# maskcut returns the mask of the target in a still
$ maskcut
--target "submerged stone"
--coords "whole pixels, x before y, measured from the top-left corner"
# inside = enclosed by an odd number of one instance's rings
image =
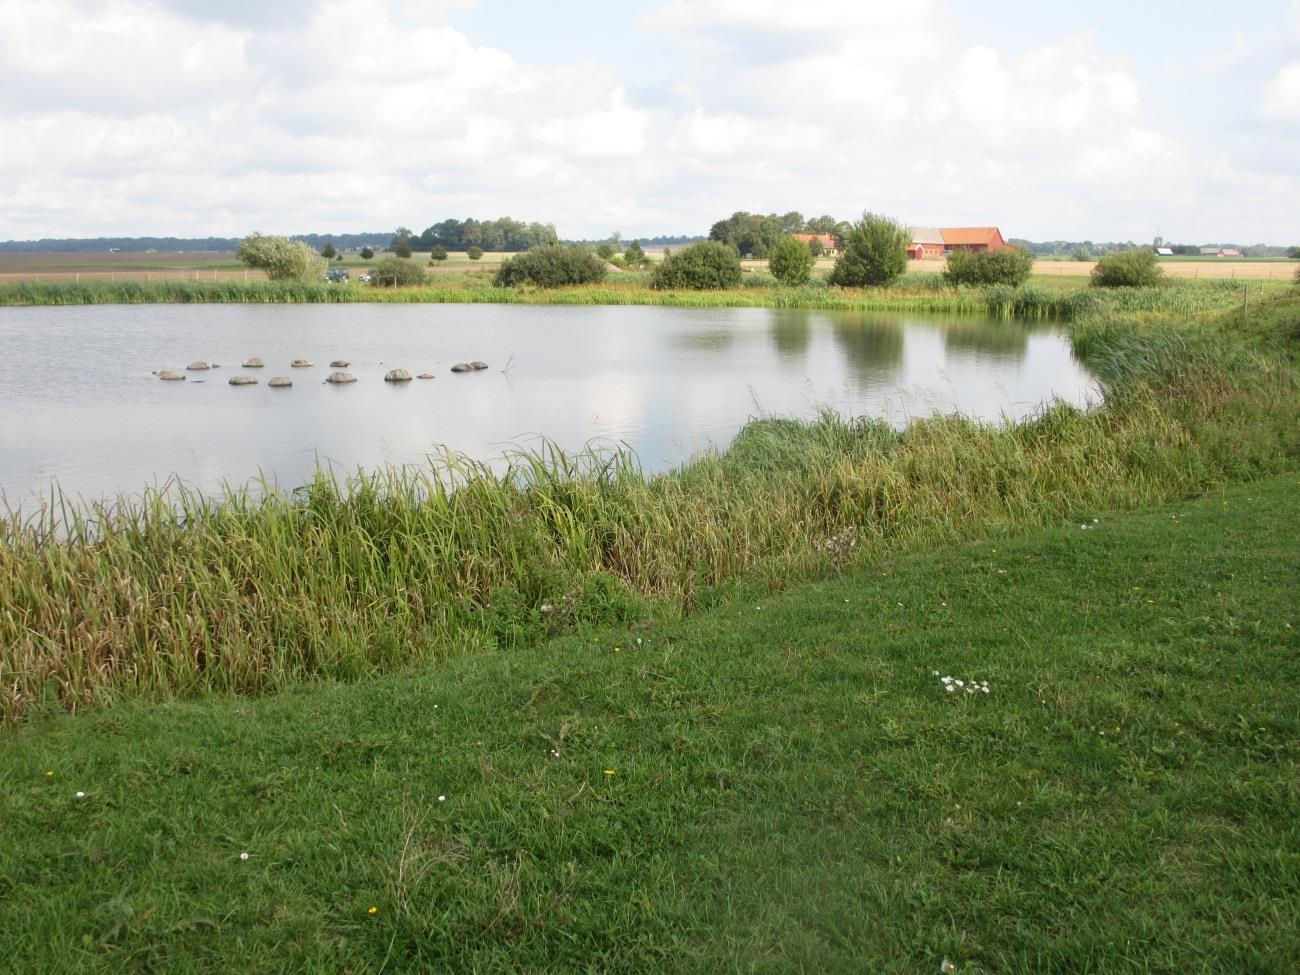
[[[454,373],[460,373],[472,371],[473,367],[468,363],[461,362],[456,364],[451,367],[451,371]]]
[[[344,384],[356,382],[356,377],[350,373],[341,371],[331,373],[325,380],[326,383],[335,384]]]
[[[335,369],[346,369],[350,364],[349,360],[335,359],[329,363],[330,368]]]
[[[160,380],[170,381],[185,380],[186,376],[183,371],[168,369],[161,369],[156,374]]]
[[[259,382],[255,377],[240,375],[231,376],[228,381],[230,385],[239,386],[255,384]]]
[[[204,371],[209,369],[210,367],[207,362],[201,360],[197,360],[191,363],[185,368],[189,371]]]
[[[389,371],[384,378],[385,382],[393,383],[408,382],[413,378],[407,369],[396,368]]]
[[[243,364],[243,368],[261,368],[265,366],[265,362],[261,357],[253,356],[246,360]]]
[[[270,379],[268,385],[274,388],[280,388],[291,387],[293,384],[292,378],[279,376]]]
[[[471,369],[478,371],[479,370],[484,370],[490,368],[486,362],[479,360],[475,360],[469,363]]]
[[[435,378],[433,374],[426,372],[421,372],[417,377],[418,379],[425,380],[430,380]]]
[[[301,368],[312,367],[314,363],[310,360],[301,358],[296,358],[291,361],[291,367],[296,368]]]

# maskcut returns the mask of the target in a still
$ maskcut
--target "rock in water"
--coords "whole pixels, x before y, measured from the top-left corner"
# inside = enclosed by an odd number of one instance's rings
[[[204,371],[209,369],[210,367],[207,362],[201,360],[197,360],[191,363],[185,368],[189,371]]]
[[[473,367],[468,363],[461,362],[456,364],[451,367],[451,371],[454,373],[460,373],[472,371]]]
[[[430,380],[435,378],[433,374],[426,372],[418,374],[417,378],[423,380]]]
[[[156,373],[159,379],[169,381],[185,380],[186,376],[183,371],[168,369],[162,369]]]
[[[335,384],[344,384],[356,382],[356,377],[350,373],[344,372],[332,372],[325,380],[326,383]]]
[[[412,377],[408,370],[396,368],[391,370],[385,375],[384,380],[390,383],[399,383],[411,381]]]
[[[274,377],[269,380],[268,386],[275,388],[280,388],[291,387],[293,383],[292,379],[288,377]]]
[[[259,382],[255,377],[240,375],[231,376],[228,382],[230,385],[239,386],[255,384]]]
[[[351,364],[348,360],[336,359],[329,363],[330,368],[335,369],[345,369]]]
[[[300,358],[296,358],[291,361],[291,367],[296,368],[304,368],[313,366],[313,362],[307,359]]]
[[[469,363],[471,369],[478,371],[479,370],[485,370],[489,368],[488,364],[480,360],[476,360]]]
[[[243,368],[261,368],[265,366],[265,362],[261,357],[253,356],[246,360],[243,364]]]

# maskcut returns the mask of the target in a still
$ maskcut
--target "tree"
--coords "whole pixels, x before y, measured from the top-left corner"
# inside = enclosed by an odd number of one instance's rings
[[[599,245],[596,250],[596,254],[602,259],[608,261],[612,259],[615,254],[615,250],[611,243],[606,242]]]
[[[484,253],[483,248],[473,245],[467,248],[467,256],[470,261],[477,261],[481,259]]]
[[[1027,281],[1033,269],[1033,257],[1029,250],[1021,247],[1009,247],[983,251],[955,250],[949,256],[943,273],[946,281],[952,285],[980,285],[1003,284],[1018,287]]]
[[[774,277],[783,285],[794,286],[806,284],[810,279],[814,258],[809,248],[802,242],[792,237],[785,237],[779,243],[769,262],[769,268]]]
[[[735,249],[716,241],[706,241],[688,246],[667,257],[653,269],[650,285],[656,289],[692,289],[697,290],[724,289],[739,286],[742,274],[739,257]]]
[[[425,272],[418,264],[410,260],[395,255],[383,258],[375,264],[370,273],[370,284],[375,287],[396,287],[417,285],[426,282]]]
[[[890,218],[866,212],[861,220],[851,225],[844,236],[842,253],[836,262],[829,279],[832,284],[851,287],[882,286],[890,284],[903,274],[907,266],[907,248],[911,241],[911,235],[907,227]]]
[[[805,233],[806,222],[802,214],[797,211],[791,211],[780,217],[783,231],[787,234]]]
[[[399,258],[408,259],[412,256],[412,250],[408,238],[396,238],[392,241],[391,248],[392,252]]]
[[[583,247],[552,244],[532,249],[509,259],[502,264],[493,281],[498,287],[511,287],[527,284],[548,287],[598,282],[604,279],[606,272],[606,263]]]
[[[1099,287],[1148,287],[1158,285],[1164,273],[1154,252],[1146,247],[1119,251],[1103,256],[1092,270],[1091,285]]]
[[[1286,256],[1291,259],[1300,259],[1300,246],[1288,248]]]
[[[834,217],[829,215],[823,215],[818,217],[809,219],[806,223],[806,232],[816,234],[832,234],[836,232],[838,224]]]
[[[339,254],[331,243],[327,242],[321,250],[321,256],[329,260],[333,259]]]
[[[623,256],[625,264],[629,266],[638,267],[644,265],[647,260],[646,255],[639,241],[635,240],[626,246]]]
[[[824,246],[819,236],[813,236],[809,242],[809,251],[814,258],[818,258],[822,256],[825,250]]]
[[[374,251],[371,247],[367,246],[360,249],[360,257],[365,260],[371,260],[374,256]]]
[[[432,246],[430,254],[430,263],[446,261],[448,258],[448,252],[441,244]]]
[[[271,280],[309,279],[321,274],[325,264],[321,257],[307,244],[282,237],[265,235],[255,232],[241,242],[236,256],[247,266],[265,271]]]
[[[739,254],[752,256],[757,259],[767,259],[785,234],[781,217],[774,214],[765,216],[739,211],[728,218],[717,222],[711,227],[709,236],[710,240],[729,245]]]

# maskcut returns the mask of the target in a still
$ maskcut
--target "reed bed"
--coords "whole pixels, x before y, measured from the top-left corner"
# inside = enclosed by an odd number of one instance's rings
[[[771,587],[832,570],[847,557],[878,557],[962,538],[993,535],[1101,509],[1126,508],[1189,494],[1220,479],[1288,468],[1300,452],[1300,391],[1288,365],[1221,329],[1111,316],[1073,326],[1077,347],[1107,387],[1108,406],[1088,412],[1055,403],[1019,425],[983,423],[942,415],[895,430],[882,422],[825,415],[813,422],[764,418],[748,424],[726,453],[704,455],[675,472],[647,477],[629,452],[590,450],[571,455],[545,444],[491,466],[451,455],[427,465],[340,477],[324,472],[295,493],[237,491],[215,502],[178,486],[91,506],[63,501],[0,519],[0,711],[10,725],[51,709],[75,711],[135,696],[158,698],[207,692],[265,693],[312,678],[353,678],[434,658],[455,648],[505,646],[571,627],[691,611],[739,577],[762,577]]]
[[[740,288],[717,291],[657,291],[649,288],[647,273],[624,272],[599,284],[550,289],[495,287],[489,275],[469,273],[431,279],[429,284],[407,288],[375,288],[363,284],[333,285],[322,282],[161,281],[157,282],[30,282],[0,285],[0,306],[62,305],[120,303],[512,303],[560,305],[656,305],[676,307],[762,307],[825,310],[870,310],[1069,320],[1097,314],[1158,312],[1186,316],[1222,311],[1242,304],[1243,292],[1240,283],[1220,280],[1169,282],[1157,288],[1051,290],[1035,287],[948,288],[939,274],[912,271],[891,288],[849,289],[828,286],[823,278],[799,287],[783,287],[764,271],[747,275]],[[1292,290],[1280,282],[1274,287],[1253,286],[1257,300]]]

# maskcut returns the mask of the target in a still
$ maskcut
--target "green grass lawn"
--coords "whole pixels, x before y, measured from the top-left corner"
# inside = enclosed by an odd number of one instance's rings
[[[409,673],[348,686],[323,684],[271,698],[128,705],[97,714],[32,722],[0,741],[0,957],[11,972],[186,971],[938,972],[945,958],[960,972],[1294,972],[1300,955],[1300,640],[1300,478],[1294,474],[1123,517],[1082,512],[1063,526],[870,565],[778,595],[734,588],[688,620],[629,630],[591,631],[508,651],[456,655]]]

